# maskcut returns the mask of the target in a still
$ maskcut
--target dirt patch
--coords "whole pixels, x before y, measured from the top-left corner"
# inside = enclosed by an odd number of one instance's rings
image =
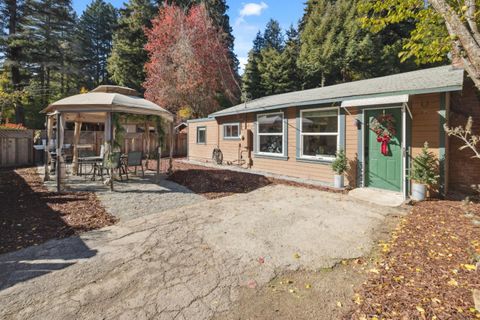
[[[187,163],[180,161],[174,161],[173,166],[173,173],[168,179],[186,187],[196,193],[201,194],[209,199],[219,198],[231,195],[237,193],[247,193],[262,187],[272,184],[277,184],[290,186],[307,188],[316,190],[333,192],[338,193],[346,193],[345,191],[327,187],[307,184],[283,179],[267,177],[257,174],[235,171],[226,169],[214,168]],[[155,163],[151,162],[149,168],[156,167]],[[162,168],[166,167],[165,161],[162,161]]]
[[[363,319],[381,318],[396,319],[469,319],[480,318],[480,314],[475,308],[472,291],[480,289],[480,226],[480,204],[467,203],[456,201],[430,201],[417,204],[410,215],[403,220],[401,226],[393,233],[390,241],[382,244],[382,254],[369,271],[369,279],[356,294],[355,300],[358,305],[346,318]]]
[[[87,192],[66,192],[59,194],[48,191],[34,168],[26,168],[15,170],[0,170],[0,254],[20,249],[25,247],[42,243],[50,239],[66,237],[113,224],[116,220],[106,212],[94,194]]]
[[[241,298],[234,308],[226,314],[219,315],[216,319],[240,319],[244,320],[251,319],[304,319],[321,320],[340,319],[349,313],[355,305],[353,299],[355,292],[368,277],[366,270],[370,270],[380,251],[375,247],[370,256],[356,259],[343,260],[332,268],[326,268],[315,272],[299,270],[282,273],[272,280],[268,285],[257,288],[254,282],[241,289]],[[374,232],[374,243],[386,241],[389,237],[391,232],[398,225],[403,214],[400,210],[399,214],[389,214],[384,221]],[[259,259],[259,263],[264,262]]]

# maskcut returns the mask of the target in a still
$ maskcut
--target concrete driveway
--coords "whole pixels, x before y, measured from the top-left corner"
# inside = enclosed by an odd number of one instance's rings
[[[254,290],[262,287],[277,275],[288,270],[316,270],[332,266],[341,260],[363,256],[371,250],[373,234],[391,210],[352,200],[348,196],[326,193],[313,190],[278,185],[263,188],[248,194],[241,194],[221,199],[203,202],[124,222],[114,226],[67,239],[51,241],[39,246],[0,256],[0,319],[206,319],[228,314],[238,300],[240,292],[246,287]]]

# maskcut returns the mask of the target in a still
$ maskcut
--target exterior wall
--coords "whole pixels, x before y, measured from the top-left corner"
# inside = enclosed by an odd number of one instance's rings
[[[356,120],[360,120],[360,116],[361,112],[357,109],[352,108],[349,110],[350,114],[346,114],[345,119],[345,151],[346,155],[349,160],[349,171],[347,172],[346,179],[349,186],[353,188],[357,186],[359,172],[359,163],[358,146],[359,134],[361,134],[361,129],[356,124]]]
[[[214,148],[218,145],[218,126],[216,121],[212,119],[208,119],[203,121],[199,121],[189,122],[188,137],[188,157],[190,160],[201,161],[210,161],[212,158],[212,152]],[[206,144],[197,144],[197,127],[206,127]]]
[[[449,164],[448,169],[449,173],[449,183],[451,191],[457,191],[469,193],[475,193],[480,192],[480,159],[473,159],[474,152],[469,149],[459,150],[462,145],[462,141],[454,137],[449,137],[448,141],[449,147]],[[473,117],[473,131],[476,135],[480,133],[480,100],[478,96],[479,92],[470,80],[466,80],[463,92],[453,93],[451,97],[451,103],[449,117],[449,124],[451,127],[464,126],[469,116]]]

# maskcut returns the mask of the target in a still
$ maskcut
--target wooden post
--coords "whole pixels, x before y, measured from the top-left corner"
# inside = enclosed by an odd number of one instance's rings
[[[81,130],[82,122],[79,121],[75,121],[74,133],[73,142],[73,151],[72,170],[74,175],[77,175],[78,171],[78,145],[79,143]]]
[[[45,169],[44,176],[44,181],[49,181],[50,179],[50,171],[49,167],[50,159],[50,147],[53,131],[53,119],[52,117],[47,115],[47,139],[45,147],[45,156],[44,171]]]
[[[161,146],[158,146],[158,158],[156,166],[156,182],[159,183],[160,179],[160,171],[161,155]]]
[[[112,121],[112,115],[111,111],[106,113],[105,122],[104,134],[105,148],[105,155],[106,159],[111,159],[112,145],[113,134]],[[110,169],[110,190],[112,191],[114,190],[113,181],[113,169]]]
[[[169,161],[169,165],[168,174],[172,174],[173,172],[173,149],[174,131],[174,126],[172,121],[170,124],[170,148]]]
[[[146,166],[148,169],[148,163],[150,156],[150,127],[148,122],[145,122],[144,127],[145,140],[146,148],[145,156],[146,156]]]
[[[61,192],[61,168],[60,161],[62,149],[61,142],[61,114],[57,112],[56,117],[56,177],[57,193]]]

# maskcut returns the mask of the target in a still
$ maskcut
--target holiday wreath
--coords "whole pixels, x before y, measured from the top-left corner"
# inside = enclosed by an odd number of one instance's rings
[[[370,125],[371,129],[377,136],[377,141],[381,143],[381,153],[385,156],[387,156],[389,152],[388,149],[388,145],[392,138],[394,138],[396,134],[396,129],[395,125],[396,121],[394,117],[390,114],[384,114],[376,117],[372,119]]]

